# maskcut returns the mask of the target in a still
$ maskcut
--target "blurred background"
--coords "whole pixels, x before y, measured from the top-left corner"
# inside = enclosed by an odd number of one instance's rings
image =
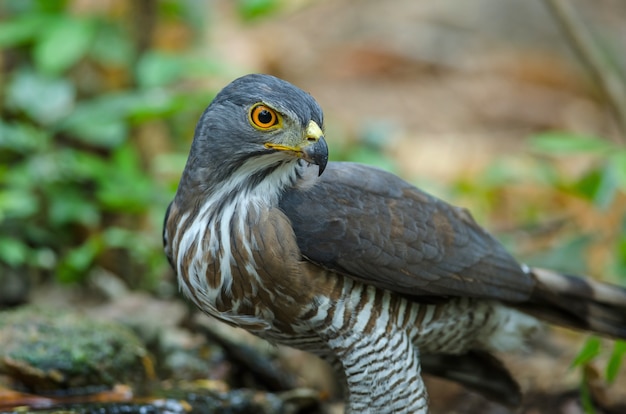
[[[235,78],[254,71],[280,76],[312,94],[324,109],[331,159],[356,161],[379,166],[456,205],[466,207],[522,261],[626,286],[626,3],[621,0],[532,0],[445,0],[436,2],[352,0],[136,0],[22,0],[0,2],[0,309],[0,317],[18,308],[61,309],[130,327],[149,351],[159,380],[213,378],[226,388],[253,387],[279,393],[289,388],[313,388],[314,412],[341,412],[340,394],[327,369],[311,358],[291,350],[266,346],[239,332],[231,332],[204,320],[210,333],[198,334],[195,312],[178,294],[175,278],[162,252],[161,226],[166,206],[174,195],[199,116],[219,89]],[[578,413],[595,406],[596,412],[615,412],[626,403],[626,381],[620,369],[626,345],[555,329],[537,342],[537,352],[504,357],[529,397],[522,412]],[[452,384],[433,379],[429,383],[435,412],[510,412]],[[227,351],[243,341],[292,381],[272,388],[263,380],[241,380],[255,370]],[[5,365],[0,364],[0,384],[11,390],[17,382]],[[0,321],[0,359],[7,335]]]

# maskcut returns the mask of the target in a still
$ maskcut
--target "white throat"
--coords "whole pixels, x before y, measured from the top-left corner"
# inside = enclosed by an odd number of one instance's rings
[[[228,180],[205,199],[200,205],[196,214],[185,213],[181,219],[181,225],[188,228],[173,244],[178,244],[175,264],[179,278],[187,270],[187,277],[195,292],[202,297],[195,296],[187,288],[185,283],[180,284],[185,294],[197,302],[199,306],[221,319],[226,319],[235,324],[245,323],[240,318],[220,312],[216,308],[215,304],[222,293],[230,291],[233,280],[233,273],[231,267],[235,265],[234,253],[235,249],[249,259],[245,271],[252,278],[258,278],[252,253],[257,243],[254,237],[246,229],[253,221],[258,219],[260,210],[277,206],[281,192],[288,187],[306,185],[317,176],[317,168],[309,168],[304,161],[296,160],[285,162],[284,154],[278,153],[250,159],[234,172]],[[210,274],[205,261],[206,254],[217,260],[220,275]],[[191,262],[185,264],[185,255],[190,249],[194,251]]]

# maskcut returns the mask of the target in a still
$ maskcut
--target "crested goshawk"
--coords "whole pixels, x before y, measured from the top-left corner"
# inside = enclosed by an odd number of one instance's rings
[[[466,210],[449,205],[389,173],[357,163],[329,162],[321,108],[311,96],[288,82],[267,75],[253,74],[236,79],[216,96],[199,120],[187,162],[175,198],[167,210],[164,228],[165,252],[176,273],[182,292],[206,313],[230,325],[240,327],[270,341],[312,352],[332,363],[346,382],[348,412],[389,412],[427,413],[427,396],[420,369],[458,381],[502,403],[515,404],[520,395],[515,382],[492,352],[518,349],[538,327],[537,317],[554,323],[618,338],[626,338],[626,290],[519,264],[496,239],[480,227]]]

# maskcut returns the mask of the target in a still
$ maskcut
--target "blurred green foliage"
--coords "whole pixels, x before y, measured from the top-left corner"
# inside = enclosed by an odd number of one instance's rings
[[[569,133],[550,132],[531,137],[530,144],[532,149],[546,155],[559,157],[582,154],[593,156],[593,162],[579,177],[564,184],[555,182],[554,185],[576,194],[588,200],[599,209],[608,209],[619,193],[626,193],[626,148],[599,138],[582,136]],[[563,250],[553,250],[552,257],[557,263],[540,263],[548,266],[552,265],[574,273],[576,268],[572,269],[567,266],[573,263],[578,269],[585,268],[584,250],[594,239],[589,235],[584,235],[570,240]],[[607,270],[620,278],[622,283],[626,283],[626,218],[625,214],[622,220],[620,235],[614,247],[613,262],[607,266]],[[605,378],[609,383],[614,382],[626,356],[626,341],[615,341],[605,368]],[[582,367],[601,354],[601,340],[596,337],[590,337],[585,344],[571,366]],[[587,401],[586,408],[587,412],[593,412],[592,404]],[[583,383],[583,393],[587,386]],[[572,250],[572,245],[576,245],[576,249]]]
[[[556,197],[568,197],[578,199],[587,204],[589,211],[603,212],[610,210],[620,210],[620,201],[626,193],[626,147],[599,137],[583,136],[571,132],[549,131],[530,136],[528,142],[529,157],[506,157],[496,160],[477,176],[459,177],[453,186],[456,197],[471,197],[477,215],[489,216],[501,210],[507,191],[522,186],[531,187],[536,194],[549,193]],[[580,274],[588,271],[586,251],[597,241],[598,235],[594,232],[585,233],[579,228],[572,228],[569,233],[564,232],[552,248],[526,257],[516,244],[517,232],[510,238],[505,232],[499,236],[518,257],[533,265],[556,269],[575,274]],[[534,199],[526,194],[524,199],[518,199],[508,207],[513,210],[517,228],[531,233],[541,231],[547,220],[568,221],[568,217],[551,207],[546,199]],[[614,233],[617,239],[611,246],[611,261],[602,272],[617,277],[622,283],[626,283],[626,212],[622,211],[622,221]],[[563,164],[582,165],[575,174],[570,170],[561,168]]]
[[[556,132],[548,132],[532,136],[530,142],[531,149],[545,155],[557,157],[565,157],[575,155],[592,155],[595,159],[593,165],[584,174],[567,185],[568,189],[591,201],[599,208],[607,208],[613,201],[618,191],[626,192],[626,149],[623,145],[619,145],[597,137],[582,136],[570,133]]]
[[[623,200],[626,193],[626,147],[599,137],[583,136],[569,132],[549,131],[531,136],[528,141],[528,149],[533,156],[524,165],[508,159],[497,160],[484,170],[481,177],[460,178],[456,184],[457,195],[469,195],[476,200],[481,200],[487,214],[497,212],[502,203],[503,193],[519,185],[530,184],[538,195],[541,188],[548,189],[550,193],[577,198],[588,203],[590,211],[601,211],[616,210],[621,216],[621,223],[610,241],[604,240],[611,250],[606,264],[601,271],[606,275],[614,276],[622,285],[626,284],[626,212],[623,208]],[[600,242],[598,234],[575,228],[559,232],[558,241],[549,248],[525,256],[517,244],[518,236],[509,237],[503,233],[500,237],[518,257],[530,265],[554,269],[573,274],[583,274],[589,271],[588,252],[593,245]],[[612,383],[621,369],[626,353],[626,341],[609,342],[591,335],[587,340],[572,363],[572,367],[582,369],[601,355],[609,355],[604,370],[606,382]],[[515,207],[518,211],[517,226],[532,233],[550,214],[561,220],[568,221],[559,211],[545,211],[546,200],[525,198],[515,201]],[[558,168],[560,163],[575,163],[581,161],[575,157],[583,157],[585,161],[577,173],[564,172]],[[583,373],[582,394],[587,412],[594,411]]]
[[[545,163],[554,158],[570,157],[580,155],[586,156],[591,159],[589,164],[577,177],[566,177],[554,174],[552,180],[548,180],[547,184],[560,191],[574,195],[586,200],[593,205],[596,210],[605,211],[619,202],[617,197],[626,195],[626,147],[597,137],[582,136],[570,133],[554,132],[548,132],[532,136],[529,142],[531,150],[548,158],[541,161]],[[594,240],[593,234],[574,236],[561,247],[562,251],[552,257],[558,262],[547,264],[575,273],[571,267],[572,262],[584,260],[585,256],[584,251]],[[626,283],[626,212],[622,211],[623,217],[620,225],[616,232],[617,239],[613,246],[612,262],[607,264],[606,272],[619,278],[622,283]],[[577,263],[578,269],[585,269],[584,263]]]
[[[76,13],[66,1],[32,0],[0,3],[0,38],[2,87],[0,99],[0,265],[23,269],[26,274],[54,275],[58,281],[71,282],[83,280],[96,265],[108,268],[134,286],[151,287],[167,266],[161,250],[160,227],[164,210],[175,189],[176,179],[154,180],[165,162],[175,162],[179,174],[184,161],[180,158],[146,159],[146,143],[137,138],[142,128],[153,122],[169,137],[180,137],[180,148],[187,148],[195,121],[212,95],[200,88],[180,87],[181,81],[208,74],[214,65],[191,55],[191,45],[182,45],[173,50],[160,50],[142,42],[143,33],[135,29],[134,13],[142,10],[124,10],[111,12]],[[190,28],[199,14],[191,8],[200,6],[195,2],[162,2],[151,3],[156,7],[144,11],[142,18],[151,18],[154,25],[181,19]],[[166,139],[166,146],[179,141]]]
[[[281,0],[236,0],[239,16],[245,20],[253,20],[270,15],[277,10],[278,10],[281,4]]]

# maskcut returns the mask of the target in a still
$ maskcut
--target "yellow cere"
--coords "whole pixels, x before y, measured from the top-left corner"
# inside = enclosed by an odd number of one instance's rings
[[[323,136],[323,131],[315,121],[311,120],[308,125],[306,131],[306,135],[307,139],[316,141]]]

